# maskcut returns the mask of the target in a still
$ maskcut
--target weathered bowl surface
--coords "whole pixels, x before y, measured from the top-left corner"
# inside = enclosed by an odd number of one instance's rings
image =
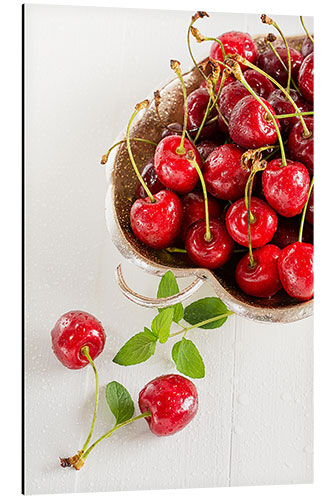
[[[212,271],[195,267],[184,254],[171,254],[164,250],[156,251],[147,247],[134,237],[130,225],[130,210],[135,198],[135,191],[137,183],[127,152],[126,143],[118,147],[114,156],[109,158],[106,168],[108,186],[106,198],[106,219],[108,228],[115,244],[122,255],[147,271],[159,275],[164,274],[167,269],[171,269],[177,277],[194,276],[209,280],[217,294],[231,310],[238,314],[258,321],[287,323],[299,320],[311,316],[313,312],[313,300],[301,303],[291,298],[283,290],[270,299],[259,299],[249,296],[241,291],[235,282],[234,273],[235,266],[239,258],[235,258],[219,269]],[[161,114],[167,123],[182,122],[183,95],[179,81],[175,79],[160,89],[162,100],[160,107]],[[146,138],[156,142],[160,140],[163,127],[157,117],[154,102],[153,100],[143,115],[137,119],[132,128],[131,136]],[[153,156],[154,147],[148,144],[132,141],[132,150],[138,166],[141,170],[147,162]],[[199,86],[202,79],[195,68],[184,75],[187,91],[190,92]],[[288,38],[290,46],[299,49],[304,37],[299,36]],[[255,37],[261,51],[265,45],[262,37]],[[126,136],[122,133],[120,139]]]

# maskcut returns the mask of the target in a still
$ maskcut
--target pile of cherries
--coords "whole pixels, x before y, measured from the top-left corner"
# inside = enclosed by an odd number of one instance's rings
[[[314,124],[313,111],[314,45],[313,38],[308,32],[300,51],[290,48],[277,22],[265,15],[261,16],[262,21],[278,31],[282,39],[279,45],[273,43],[277,38],[270,32],[265,39],[266,49],[260,54],[256,43],[250,34],[236,31],[227,32],[217,38],[205,37],[193,26],[195,21],[209,15],[198,11],[193,17],[188,32],[199,42],[213,41],[209,58],[199,65],[195,60],[189,44],[190,54],[203,79],[201,85],[187,96],[179,61],[171,61],[171,66],[182,86],[184,97],[183,124],[176,123],[166,124],[154,156],[143,169],[142,174],[138,171],[131,149],[131,142],[138,139],[129,136],[131,122],[140,110],[148,106],[148,100],[138,104],[128,126],[126,143],[131,161],[139,180],[136,195],[130,214],[131,227],[136,237],[151,249],[185,252],[192,262],[203,268],[214,269],[224,266],[236,252],[240,258],[235,270],[235,279],[241,290],[254,297],[270,297],[283,289],[293,298],[303,301],[313,297],[313,156]],[[158,111],[159,98],[155,102],[158,115]]]

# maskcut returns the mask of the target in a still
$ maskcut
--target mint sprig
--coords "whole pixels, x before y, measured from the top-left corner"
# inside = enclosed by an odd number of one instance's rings
[[[128,420],[131,419],[134,413],[134,404],[132,399],[129,393],[125,387],[116,381],[112,381],[106,386],[106,390],[105,394],[108,405],[116,420],[115,426]]]
[[[192,378],[203,378],[205,374],[205,367],[202,357],[194,343],[185,337],[190,331],[196,328],[207,329],[215,329],[221,327],[232,313],[218,297],[207,297],[196,301],[184,308],[181,303],[165,308],[159,308],[159,312],[152,321],[151,328],[144,327],[143,331],[130,338],[121,348],[113,360],[117,364],[126,366],[138,364],[147,361],[155,352],[157,342],[164,343],[173,337],[182,335],[183,339],[175,343],[172,349],[172,357],[178,371]],[[167,297],[179,293],[179,288],[175,277],[170,270],[165,273],[160,282],[157,294],[158,297]],[[182,328],[174,332],[171,332],[173,322],[178,324]],[[183,318],[188,325],[179,324]]]

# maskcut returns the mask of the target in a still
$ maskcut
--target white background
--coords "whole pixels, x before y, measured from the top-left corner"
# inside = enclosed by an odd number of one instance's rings
[[[112,418],[103,399],[105,384],[114,379],[124,384],[135,398],[145,383],[159,374],[175,371],[170,359],[171,343],[158,347],[156,356],[145,364],[130,368],[118,367],[110,361],[127,338],[152,322],[153,312],[138,307],[123,298],[114,280],[114,268],[123,260],[111,243],[104,221],[105,176],[98,160],[124,127],[135,104],[163,82],[173,78],[169,65],[170,58],[179,58],[185,70],[190,64],[186,43],[186,29],[192,12],[155,11],[43,6],[26,6],[26,278],[26,487],[26,493],[47,493],[294,483],[310,483],[312,476],[312,319],[290,325],[264,325],[233,317],[222,329],[211,333],[196,332],[192,335],[205,359],[207,376],[196,383],[200,399],[200,411],[194,422],[181,433],[170,438],[158,439],[150,434],[144,421],[123,430],[95,450],[81,472],[59,468],[58,457],[73,453],[81,446],[90,423],[94,392],[94,380],[90,370],[70,371],[58,363],[50,348],[50,329],[63,312],[78,308],[94,313],[105,326],[109,338],[104,352],[97,362],[101,383],[101,405],[96,428],[96,437],[112,426]],[[211,18],[198,23],[203,33],[217,35],[232,28],[259,34],[267,31],[256,15],[212,14]],[[155,295],[159,280],[124,262],[124,271],[133,288],[148,295]],[[302,33],[298,18],[276,16],[286,34]],[[198,59],[208,52],[210,47],[193,43]],[[208,286],[197,296],[213,295]]]
[[[3,169],[3,181],[0,185],[1,190],[0,203],[2,218],[2,232],[5,244],[0,246],[2,269],[1,292],[3,309],[2,320],[3,344],[4,348],[1,365],[1,390],[3,406],[7,411],[1,411],[2,445],[3,451],[0,456],[1,469],[4,473],[2,479],[2,491],[7,498],[18,498],[20,489],[21,412],[20,397],[20,306],[20,244],[21,198],[20,181],[21,101],[20,97],[21,71],[21,6],[18,0],[1,5],[0,32],[3,59],[4,77],[0,80],[2,111],[0,123],[3,141],[0,153]],[[315,484],[262,488],[258,487],[224,489],[223,494],[226,498],[239,499],[247,498],[266,499],[268,495],[273,500],[283,497],[292,499],[300,497],[305,499],[328,498],[332,495],[331,464],[331,453],[333,441],[333,411],[331,382],[333,378],[331,320],[331,282],[333,278],[331,259],[331,216],[330,203],[333,174],[327,163],[331,133],[330,113],[326,109],[333,110],[329,99],[332,68],[326,64],[330,46],[331,20],[329,6],[304,0],[302,4],[302,12],[316,15],[316,73],[323,76],[316,78],[316,163],[323,166],[316,171],[316,219],[321,221],[316,226],[316,261],[315,370]],[[236,11],[265,12],[268,2],[258,0],[250,6],[246,0],[239,0],[232,8]],[[299,6],[287,0],[281,0],[274,7],[276,12],[299,15]],[[193,10],[203,8],[199,2],[184,0],[169,0],[168,7],[174,9],[187,8]],[[191,489],[171,492],[175,498],[201,498],[206,492]],[[124,494],[113,494],[113,498],[156,498],[156,492],[143,491]],[[119,6],[120,2],[111,0],[107,2],[75,0],[67,1],[61,3]],[[218,10],[221,4],[215,0],[206,0],[205,5],[206,10]],[[220,498],[221,489],[206,491],[214,499]],[[140,4],[146,8],[157,5],[149,0],[141,0]],[[122,0],[122,6],[134,7],[135,2],[131,0]],[[85,494],[84,498],[93,499],[110,495]],[[169,491],[158,491],[159,498],[169,498]],[[49,0],[48,4],[58,2]],[[38,0],[34,3],[46,3]],[[230,11],[230,5],[224,7]],[[43,494],[39,498],[48,498]]]

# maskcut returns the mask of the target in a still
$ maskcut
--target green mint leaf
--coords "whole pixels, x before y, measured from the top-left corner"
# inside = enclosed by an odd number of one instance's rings
[[[163,276],[161,280],[158,288],[157,297],[162,298],[168,297],[178,293],[179,289],[178,284],[174,275],[170,269]],[[173,321],[178,322],[182,319],[184,314],[184,310],[183,305],[181,303],[171,306],[174,312]],[[159,308],[159,312],[164,311],[162,310],[166,308]]]
[[[184,313],[184,317],[185,321],[192,325],[194,325],[201,322],[215,317],[221,315],[228,313],[228,310],[224,303],[219,298],[215,297],[208,297],[206,298],[200,299],[192,303],[186,307]],[[202,326],[199,328],[206,329],[213,329],[218,328],[224,324],[229,316],[225,317],[217,320]]]
[[[134,412],[134,404],[132,399],[126,388],[122,385],[115,381],[111,381],[106,387],[106,399],[109,407],[116,419],[115,426],[128,420],[133,416]]]
[[[187,339],[183,337],[183,339],[175,344],[174,345],[172,351],[172,357],[176,365],[178,371],[183,374],[192,378],[203,378],[205,375],[205,368],[204,363],[200,354],[197,348],[192,341]]]
[[[169,337],[171,325],[174,317],[174,311],[172,307],[164,309],[153,319],[151,327],[152,332],[159,338],[160,343],[165,343]]]
[[[138,364],[143,362],[150,358],[154,354],[157,340],[157,337],[147,328],[145,328],[144,331],[137,334],[130,338],[119,351],[114,358],[113,362],[117,364],[126,366]]]

